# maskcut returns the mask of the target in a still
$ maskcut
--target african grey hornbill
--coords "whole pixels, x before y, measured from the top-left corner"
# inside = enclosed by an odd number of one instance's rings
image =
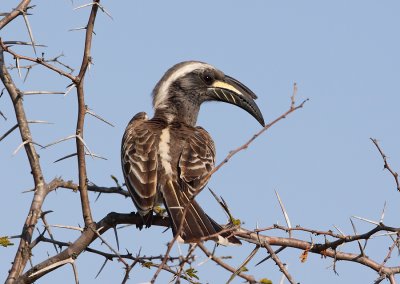
[[[241,242],[226,232],[219,233],[223,228],[205,213],[194,199],[190,205],[183,221],[183,212],[193,194],[203,188],[208,183],[210,171],[214,168],[215,158],[215,149],[213,140],[204,129],[196,125],[199,110],[202,103],[208,101],[221,101],[236,105],[250,113],[260,124],[264,126],[263,116],[254,101],[257,97],[250,89],[235,79],[226,75],[211,65],[196,61],[188,61],[177,64],[168,70],[157,84],[153,91],[153,97],[154,117],[150,120],[144,112],[137,113],[129,123],[123,136],[121,154],[123,171],[127,187],[145,225],[150,226],[154,207],[163,202],[170,216],[172,229],[175,236],[182,221],[183,226],[178,239],[185,242],[197,242],[202,238],[213,235],[212,239],[222,244],[237,244]]]

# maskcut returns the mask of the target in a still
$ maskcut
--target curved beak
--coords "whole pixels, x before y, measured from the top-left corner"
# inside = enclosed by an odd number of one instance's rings
[[[265,125],[263,117],[261,112],[254,100],[258,97],[247,87],[243,84],[237,80],[231,77],[226,75],[223,80],[217,80],[213,82],[207,90],[207,94],[213,99],[220,101],[229,103],[237,106],[245,110],[250,114],[264,127]]]

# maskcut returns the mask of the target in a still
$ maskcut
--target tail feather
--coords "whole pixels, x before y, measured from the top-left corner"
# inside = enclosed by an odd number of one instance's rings
[[[194,199],[186,212],[184,220],[183,219],[183,212],[185,208],[190,201],[187,191],[181,188],[178,183],[170,181],[163,187],[162,192],[165,206],[168,211],[171,221],[172,229],[175,236],[178,231],[181,223],[183,220],[183,226],[179,236],[185,241],[183,242],[192,243],[199,242],[201,238],[205,238],[214,235],[210,239],[224,245],[231,244],[242,244],[236,237],[231,236],[229,232],[218,234],[223,228],[207,215]]]

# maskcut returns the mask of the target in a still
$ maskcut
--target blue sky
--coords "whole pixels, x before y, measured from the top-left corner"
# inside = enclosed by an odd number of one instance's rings
[[[386,201],[385,225],[396,226],[400,211],[393,178],[383,170],[381,158],[369,138],[378,138],[394,169],[400,169],[399,140],[399,114],[400,42],[398,34],[400,23],[398,1],[254,1],[207,1],[196,2],[178,1],[102,1],[115,20],[100,12],[96,21],[92,53],[94,63],[86,79],[86,102],[91,109],[116,125],[112,128],[91,117],[86,118],[86,141],[92,151],[106,157],[108,161],[87,159],[89,180],[99,185],[112,186],[111,173],[122,181],[119,156],[121,138],[127,122],[139,111],[145,111],[151,116],[151,91],[164,72],[175,63],[185,60],[200,60],[212,64],[250,87],[260,97],[257,101],[266,121],[270,121],[288,109],[294,81],[298,84],[298,101],[310,98],[305,107],[281,122],[254,142],[246,151],[241,152],[212,177],[209,186],[226,200],[235,216],[241,219],[247,229],[285,223],[273,190],[279,192],[293,224],[321,230],[334,230],[334,224],[347,234],[353,233],[349,218],[354,215],[377,220]],[[63,62],[77,69],[81,60],[83,32],[67,30],[85,25],[89,9],[71,10],[86,1],[49,1],[45,4],[33,1],[36,6],[29,18],[36,41],[49,46],[38,50],[50,58],[64,53]],[[15,235],[20,232],[32,195],[20,193],[33,187],[25,152],[12,153],[21,142],[18,133],[14,133],[1,142],[0,159],[2,163],[0,174],[3,185],[0,212],[2,217],[0,235]],[[229,151],[241,145],[261,128],[258,123],[244,111],[231,105],[209,102],[202,107],[198,123],[210,132],[216,143],[217,161],[221,161]],[[32,125],[34,140],[44,145],[75,132],[76,100],[74,92],[65,97],[61,95],[25,97],[24,101],[28,118],[52,121],[53,125]],[[358,264],[338,262],[336,276],[331,269],[332,260],[311,254],[306,263],[299,263],[299,250],[287,250],[280,255],[296,280],[305,283],[370,283],[378,277],[376,273]],[[136,254],[141,249],[143,254],[151,255],[163,253],[172,234],[156,227],[141,231],[130,227],[120,230],[121,246]],[[50,224],[82,225],[78,195],[63,189],[49,195],[43,209],[55,211],[47,217]],[[54,164],[54,160],[74,152],[74,142],[70,141],[39,152],[47,181],[56,176],[77,181],[76,161],[72,159]],[[12,72],[20,90],[64,90],[70,82],[40,67],[32,71],[26,83],[17,78],[16,70]],[[95,203],[95,194],[91,196],[94,217],[98,220],[110,211],[129,212],[133,210],[132,201],[115,196],[103,196]],[[104,259],[84,253],[78,260],[80,283],[91,283]],[[260,251],[248,268],[258,278],[266,277],[279,284],[281,275],[272,261],[253,267],[267,252]],[[230,276],[210,261],[197,268],[201,282],[222,283]],[[390,239],[383,237],[369,241],[366,254],[379,262],[383,260],[391,243]],[[30,40],[21,18],[3,30],[2,40]],[[0,135],[16,124],[9,98],[5,93],[0,99],[0,110],[9,118],[0,122]],[[122,265],[115,261],[108,265],[98,279],[99,283],[120,282],[123,277]],[[208,192],[204,191],[198,198],[199,203],[218,221],[225,222],[225,216]],[[232,265],[240,264],[254,247],[245,245],[236,249],[220,248],[219,255],[233,255]],[[73,281],[72,267],[65,267],[42,279],[39,283],[52,283],[61,279],[69,283]],[[149,281],[154,271],[140,268],[133,271],[131,284]],[[0,249],[5,264],[0,266],[0,275],[6,275],[15,247]],[[78,233],[54,228],[55,237],[65,241],[73,241]],[[51,245],[34,252],[34,264],[55,252]],[[371,225],[355,220],[358,233],[372,229]],[[15,51],[33,56],[32,49],[16,46]],[[358,253],[356,245],[345,245],[341,250]],[[310,235],[297,233],[294,237],[310,240]],[[15,3],[3,4],[2,11],[15,7]],[[162,274],[160,283],[170,280],[170,275]],[[397,264],[397,252],[388,263]],[[111,232],[105,236],[114,244]],[[199,252],[199,263],[206,258]],[[315,242],[324,241],[313,236]]]

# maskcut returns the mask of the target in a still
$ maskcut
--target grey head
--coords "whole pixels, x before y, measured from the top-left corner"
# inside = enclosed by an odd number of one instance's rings
[[[184,122],[191,125],[195,125],[200,107],[203,102],[210,101],[219,101],[229,103],[237,106],[243,109],[253,116],[263,127],[264,125],[264,120],[261,112],[255,102],[257,96],[247,87],[242,83],[235,79],[225,74],[211,65],[200,61],[185,61],[175,65],[168,70],[157,84],[153,91],[153,106],[155,110],[155,116],[162,116],[170,122],[174,120]]]

